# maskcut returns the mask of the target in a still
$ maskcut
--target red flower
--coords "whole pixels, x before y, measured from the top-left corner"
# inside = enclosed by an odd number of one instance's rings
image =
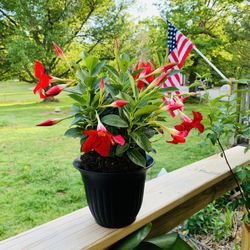
[[[180,131],[176,129],[167,128],[167,131],[172,135],[170,136],[174,139],[171,141],[166,141],[166,142],[174,144],[183,143],[185,143],[186,139],[184,138],[186,137],[188,133],[185,131]]]
[[[51,126],[56,124],[60,122],[61,121],[63,120],[61,119],[50,119],[48,120],[47,120],[41,123],[36,125],[37,126]]]
[[[34,72],[37,79],[38,77],[39,81],[33,91],[35,95],[38,90],[41,99],[47,97],[43,94],[43,90],[48,87],[50,83],[53,78],[53,77],[49,75],[44,73],[44,68],[41,62],[37,61],[35,63],[35,68]]]
[[[153,72],[154,70],[152,66],[148,61],[148,63],[142,62],[144,61],[139,61],[135,66],[134,71],[138,71],[136,70],[142,69],[142,70],[139,75],[133,77],[136,79],[141,78],[142,78],[147,75]],[[145,82],[141,80],[137,80],[137,86],[139,89],[143,89],[144,88]],[[149,76],[144,79],[149,83],[150,83],[154,80],[154,76],[152,75]]]
[[[115,101],[108,106],[117,107],[121,107],[129,103],[128,101],[124,100],[119,100]]]
[[[176,110],[180,110],[183,111],[184,109],[184,104],[181,102],[179,102],[172,98],[168,103],[166,107],[172,117],[174,117],[177,115],[173,112]]]
[[[91,151],[93,149],[99,154],[104,157],[108,157],[110,150],[110,144],[114,145],[116,143],[123,146],[125,142],[124,138],[120,135],[114,136],[109,132],[108,132],[104,126],[100,121],[99,116],[98,119],[98,123],[97,130],[92,130],[84,131],[84,135],[85,134],[89,136],[82,146],[82,151],[86,153],[87,152]]]
[[[46,97],[51,96],[55,96],[59,94],[63,89],[67,87],[67,84],[62,84],[54,86],[51,88],[45,93]]]
[[[165,141],[172,144],[185,143],[186,140],[185,137],[181,136],[172,135],[170,136],[174,139],[171,141]]]
[[[201,134],[204,130],[204,126],[205,125],[201,124],[201,122],[203,118],[202,114],[199,112],[193,112],[195,111],[191,112],[193,113],[194,120],[193,118],[192,124],[193,128],[197,128]]]
[[[61,48],[54,42],[53,41],[53,46],[56,52],[58,57],[64,59],[65,57],[65,56]]]
[[[189,119],[184,119],[182,123],[178,125],[175,126],[175,130],[176,129],[181,132],[186,131],[187,133],[188,134],[192,128],[197,128],[201,134],[204,130],[204,126],[201,122],[203,118],[201,113],[200,112],[196,112],[192,111],[194,119],[192,121],[189,117]]]

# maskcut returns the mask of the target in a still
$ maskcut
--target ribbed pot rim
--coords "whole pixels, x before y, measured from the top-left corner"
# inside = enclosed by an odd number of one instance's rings
[[[74,168],[75,168],[83,174],[87,172],[90,173],[97,175],[111,175],[109,174],[115,175],[128,174],[132,174],[136,172],[138,172],[137,173],[142,171],[143,172],[147,170],[153,166],[154,164],[154,160],[152,156],[148,155],[146,155],[147,159],[147,163],[145,168],[142,167],[138,168],[134,169],[136,170],[126,172],[120,171],[122,172],[100,172],[91,170],[87,170],[80,168],[80,164],[81,160],[80,157],[77,157],[73,162],[73,164]]]

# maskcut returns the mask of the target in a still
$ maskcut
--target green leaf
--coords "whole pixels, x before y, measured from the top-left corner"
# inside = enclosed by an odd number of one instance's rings
[[[209,133],[208,135],[207,133],[207,138],[209,138],[212,144],[215,145],[217,141],[217,137],[216,134]]]
[[[139,166],[146,167],[146,158],[140,153],[138,149],[133,149],[129,151],[127,151],[127,155],[131,161],[135,163],[135,164]]]
[[[76,138],[77,137],[81,137],[83,134],[83,129],[77,127],[75,128],[71,128],[66,131],[64,135],[70,137]]]
[[[85,92],[82,96],[83,99],[86,105],[89,106],[90,102],[90,97],[91,99],[90,94],[89,92]]]
[[[157,91],[165,93],[166,92],[178,91],[180,89],[173,87],[169,87],[165,88],[161,88]]]
[[[79,117],[74,117],[76,118],[72,121],[71,125],[74,125],[81,121],[82,121],[83,117],[81,116],[77,116]]]
[[[65,88],[64,91],[70,93],[77,94],[81,95],[82,94],[78,89],[74,88]]]
[[[138,89],[136,85],[136,82],[131,74],[129,74],[129,77],[130,85],[132,89],[134,98],[136,99],[138,96]]]
[[[137,110],[134,115],[136,117],[146,114],[151,113],[154,111],[157,111],[155,110],[159,109],[159,107],[155,105],[147,105]]]
[[[145,241],[153,244],[159,247],[164,250],[192,250],[192,248],[183,240],[182,240],[178,234],[178,233],[173,232],[175,233],[171,233],[159,236],[152,239],[147,240]]]
[[[135,250],[161,250],[161,248],[149,242],[142,242],[135,248],[133,249]]]
[[[82,103],[82,97],[78,94],[72,93],[68,95],[70,96],[68,97],[70,97],[76,101],[80,103]]]
[[[102,122],[108,125],[120,128],[120,127],[124,128],[128,127],[128,126],[127,122],[120,117],[120,116],[114,114],[110,114],[105,116],[101,118]]]
[[[92,89],[97,79],[97,77],[90,76],[86,76],[88,77],[85,77],[84,81],[85,85],[91,89]]]
[[[106,65],[105,67],[112,76],[116,79],[120,78],[119,77],[119,74],[115,68],[109,65]]]
[[[81,112],[81,109],[78,103],[74,104],[72,106],[72,114],[76,114]]]
[[[98,61],[99,61],[98,58],[92,56],[88,56],[84,59],[84,63],[88,70],[89,70],[90,74],[92,74],[94,69],[97,65]]]
[[[104,66],[106,62],[104,61],[102,62],[97,64],[93,70],[92,75],[94,76],[98,75]]]
[[[131,136],[139,147],[143,149],[144,151],[149,152],[152,150],[151,144],[148,138],[144,135],[138,132],[133,132],[131,135]]]
[[[118,145],[117,144],[116,150],[116,154],[115,152],[116,156],[120,156],[119,157],[123,155],[128,149],[129,148],[129,144],[127,142],[124,146]]]
[[[157,134],[156,130],[152,128],[148,127],[150,128],[146,127],[142,127],[144,128],[139,129],[140,133],[143,133],[147,138],[151,138],[155,135]]]
[[[180,72],[180,70],[171,70],[167,77],[169,77],[175,74]]]
[[[188,86],[189,88],[193,88],[201,85],[201,83],[197,81],[198,82],[195,82]]]
[[[79,78],[81,82],[81,83],[85,83],[84,82],[85,77],[89,74],[87,72],[79,68],[76,72],[76,74]]]
[[[133,105],[134,103],[134,101],[131,97],[131,96],[123,92],[119,92],[119,94],[115,96],[117,97],[117,98],[128,101],[129,103],[129,104]]]
[[[210,105],[215,105],[219,102],[220,102],[222,98],[227,97],[229,96],[227,95],[221,95],[219,96],[214,99],[210,101]]]
[[[150,223],[138,230],[132,234],[123,239],[116,244],[115,246],[111,247],[111,250],[131,250],[133,249],[142,242],[149,233],[151,229],[152,225],[151,223]]]

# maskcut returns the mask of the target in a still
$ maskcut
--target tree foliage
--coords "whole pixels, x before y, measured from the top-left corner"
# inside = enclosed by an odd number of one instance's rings
[[[122,32],[122,26],[123,22],[121,13],[125,6],[124,4],[117,6],[114,1],[102,0],[86,0],[82,1],[64,0],[52,1],[54,0],[24,0],[12,1],[6,0],[2,0],[0,4],[0,30],[1,28],[0,53],[1,58],[0,67],[0,78],[17,78],[28,81],[34,81],[33,72],[33,66],[34,60],[41,60],[43,57],[43,63],[48,67],[47,70],[51,72],[58,71],[64,72],[63,66],[58,65],[58,60],[54,53],[52,43],[53,41],[57,42],[64,51],[73,50],[73,53],[68,56],[79,58],[79,47],[82,47],[90,52],[100,44],[109,43],[115,36],[119,36],[119,32]]]
[[[249,41],[250,37],[249,30],[249,5],[246,1],[238,0],[182,0],[173,0],[171,1],[159,1],[158,5],[164,16],[168,19],[200,49],[227,77],[245,77],[249,68],[247,56],[243,51],[249,50]],[[203,60],[196,52],[192,51],[185,65],[184,69],[191,77],[196,75],[196,73],[203,75],[206,73],[211,73],[214,79],[221,79]],[[167,26],[159,20],[159,26],[162,34],[167,33]]]

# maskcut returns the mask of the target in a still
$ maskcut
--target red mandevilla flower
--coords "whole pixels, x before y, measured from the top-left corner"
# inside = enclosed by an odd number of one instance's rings
[[[174,139],[171,141],[166,141],[166,142],[174,144],[183,143],[185,143],[186,139],[185,138],[187,135],[188,134],[187,131],[179,131],[176,129],[172,129],[168,128],[168,132],[170,132],[171,136]]]
[[[151,74],[154,70],[152,66],[149,62],[147,63],[140,61],[135,66],[134,71],[136,71],[140,69],[144,69],[140,72],[140,74],[136,76],[134,76],[135,79],[142,78],[147,75]],[[139,89],[143,89],[144,88],[145,82],[141,80],[137,80],[137,86]],[[154,80],[154,76],[152,75],[149,76],[144,79],[149,83],[150,83]]]
[[[204,130],[204,126],[201,122],[203,118],[201,113],[199,112],[194,112],[193,110],[193,120],[189,119],[191,118],[185,119],[184,119],[182,123],[178,125],[175,126],[175,130],[176,129],[181,132],[186,131],[188,136],[188,134],[192,128],[197,128],[201,134]]]
[[[67,87],[67,84],[62,84],[54,86],[51,88],[45,93],[46,97],[53,96],[55,96],[59,94],[63,89]]]
[[[186,141],[185,137],[181,136],[173,135],[170,136],[174,139],[171,141],[165,141],[172,144],[186,143],[184,142]]]
[[[43,94],[44,89],[48,87],[51,82],[53,78],[53,77],[49,75],[44,73],[44,68],[41,62],[37,61],[35,63],[35,70],[34,70],[36,78],[40,79],[33,91],[35,95],[37,91],[42,99],[46,97],[47,96]]]
[[[108,157],[110,150],[110,144],[115,145],[115,143],[116,143],[123,146],[125,142],[124,138],[120,135],[114,136],[109,132],[108,132],[104,126],[100,121],[99,116],[98,119],[98,123],[97,130],[90,130],[84,131],[84,134],[88,135],[88,137],[82,146],[82,151],[86,153],[92,150],[94,150],[99,154],[104,157]]]
[[[166,107],[169,112],[171,116],[171,117],[175,117],[176,115],[174,111],[176,110],[180,110],[183,111],[184,109],[184,104],[182,102],[178,102],[174,99],[172,98],[168,103]]]

